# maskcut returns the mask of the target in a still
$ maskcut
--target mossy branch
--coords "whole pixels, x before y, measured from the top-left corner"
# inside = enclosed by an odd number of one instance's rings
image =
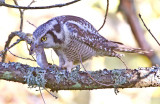
[[[53,91],[62,90],[90,90],[94,89],[115,88],[130,88],[137,87],[135,88],[148,87],[155,87],[160,86],[160,67],[153,67],[134,69],[121,69],[107,70],[107,69],[96,71],[89,71],[90,75],[97,81],[108,85],[109,86],[104,86],[97,83],[90,78],[86,72],[80,71],[76,69],[70,73],[68,73],[64,70],[60,71],[55,68],[54,66],[48,70],[44,70],[38,67],[30,67],[29,65],[25,65],[20,63],[16,63],[12,62],[8,63],[4,63],[0,62],[0,79],[4,79],[4,80],[17,82],[25,84],[27,84],[32,87],[35,86],[42,86],[48,88],[49,88]]]

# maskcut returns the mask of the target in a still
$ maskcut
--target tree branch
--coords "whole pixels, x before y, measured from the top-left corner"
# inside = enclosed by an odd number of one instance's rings
[[[107,0],[107,4],[105,14],[103,23],[99,29],[97,30],[100,31],[102,29],[106,22],[107,17],[108,13],[109,5],[109,0]]]
[[[144,33],[141,26],[136,13],[136,9],[134,5],[134,0],[124,1],[126,0],[120,0],[119,11],[121,11],[122,14],[126,17],[127,21],[128,22],[130,26],[134,36],[138,44],[142,49],[149,50],[151,49],[150,45],[149,45],[144,36]]]
[[[0,1],[0,6],[3,6],[11,8],[24,9],[32,9],[30,10],[37,9],[46,9],[59,7],[68,6],[69,5],[77,2],[81,0],[73,0],[73,1],[62,4],[58,4],[47,6],[40,6],[34,7],[30,7],[26,6],[28,7],[24,6],[12,5],[1,2]]]
[[[134,4],[134,0],[120,0],[119,9],[120,12],[126,17],[127,21],[131,28],[133,34],[138,44],[142,49],[147,50],[151,50],[151,46],[149,44],[146,40],[144,34],[144,32],[141,26],[137,16],[136,9]],[[160,63],[160,60],[158,56],[157,56],[155,52],[150,52],[152,53],[145,54],[152,62],[153,65],[157,64],[160,64],[159,61]]]
[[[30,37],[31,37],[30,34],[18,31],[14,31],[16,32],[12,32],[8,37],[8,41],[7,39],[4,49],[5,50],[0,51],[0,55],[2,58],[2,62],[6,61],[5,60],[5,58],[7,51],[8,50],[17,44],[21,41],[23,41],[21,40],[28,42],[26,43],[31,44],[32,40]],[[20,39],[9,47],[9,45],[11,41],[15,36],[18,36]]]
[[[97,83],[90,78],[86,72],[75,70],[70,73],[68,73],[64,70],[60,71],[57,70],[55,66],[46,71],[38,67],[30,67],[29,65],[25,65],[20,63],[16,63],[12,62],[8,63],[4,63],[0,62],[0,79],[4,79],[5,80],[19,82],[24,84],[28,83],[31,87],[37,86],[42,86],[48,88],[49,88],[53,91],[62,90],[89,90],[94,89],[115,88],[130,88],[137,87],[135,88],[148,87],[153,87],[160,86],[160,67],[141,68],[132,70],[133,69],[121,69],[107,70],[107,69],[96,71],[89,71],[90,75],[97,81],[111,86],[104,86]]]
[[[144,26],[154,39],[157,43],[159,45],[160,47],[160,45],[159,41],[158,41],[150,30],[146,25],[143,19],[142,18],[141,14],[139,14],[139,18],[140,18]]]

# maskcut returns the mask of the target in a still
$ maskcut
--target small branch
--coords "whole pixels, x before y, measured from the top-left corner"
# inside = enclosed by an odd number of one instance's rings
[[[21,33],[23,29],[23,20],[24,14],[24,10],[20,9],[19,8],[20,16],[20,29]],[[16,6],[19,6],[17,0],[13,0]]]
[[[138,44],[142,49],[147,50],[151,50],[151,48],[147,41],[146,40],[144,36],[144,33],[141,26],[137,16],[136,12],[135,8],[136,9],[134,5],[134,0],[126,0],[128,1],[124,0],[120,0],[119,10],[120,10],[122,14],[126,17],[127,21],[131,28],[133,34]],[[145,54],[149,57],[153,55],[147,54]]]
[[[81,55],[79,55],[80,60],[82,67],[88,75],[92,80],[99,84],[107,87],[111,85],[107,84],[109,85],[102,83],[101,83],[94,79],[88,72],[84,66],[82,62]]]
[[[37,1],[33,0],[32,0],[28,6],[29,7],[34,3]]]
[[[11,8],[22,9],[32,9],[30,10],[37,9],[46,9],[60,7],[67,6],[77,2],[81,0],[73,0],[73,1],[62,4],[58,4],[47,6],[42,6],[34,7],[30,7],[26,6],[28,7],[24,6],[10,5],[11,4],[1,3],[0,1],[0,6],[3,6]]]
[[[141,48],[144,50],[152,50],[151,46],[149,44],[145,38],[144,32],[140,24],[140,22],[137,16],[136,9],[134,4],[134,0],[120,0],[119,9],[124,16],[125,17],[126,17],[128,24],[129,24],[133,34],[135,38],[135,39],[140,47]],[[151,61],[153,65],[160,64],[160,60],[159,58],[154,51],[146,54],[145,54]]]
[[[23,10],[19,8],[20,16],[20,32],[24,31],[23,30],[23,25],[24,15],[24,11],[27,9],[23,9]],[[16,6],[19,6],[17,0],[13,0]],[[36,1],[32,0],[30,4],[27,6],[29,7]]]
[[[28,23],[32,26],[36,28],[38,27],[36,26],[29,21],[27,20]]]
[[[12,47],[19,43],[19,42],[23,40],[21,39],[17,40],[17,42],[16,42],[9,47],[9,45],[12,39],[16,36],[18,35],[15,34],[10,34],[7,41],[6,42],[4,49],[4,50],[0,52],[0,53],[0,57],[2,55],[2,63],[3,62],[5,62],[6,55],[7,51],[8,50]],[[23,9],[23,10],[19,8],[20,16],[20,32],[24,31],[23,30],[23,23],[24,13],[25,9]],[[33,0],[32,1],[28,6],[28,7],[34,3],[36,1]],[[18,7],[18,2],[15,0],[13,0],[16,6],[17,5]],[[0,5],[2,3],[3,4],[6,2],[0,2]],[[2,54],[1,53],[3,52],[3,54]],[[11,52],[10,53],[13,55]],[[15,55],[14,54],[14,56],[15,56]]]
[[[139,18],[140,18],[143,24],[148,31],[155,40],[160,47],[160,44],[156,38],[155,37],[150,30],[146,25],[143,19],[142,18],[141,14],[139,14]]]
[[[16,35],[15,34],[11,34],[8,36],[8,40],[6,41],[5,46],[3,52],[2,58],[2,62],[6,62],[5,61],[7,50],[8,48],[9,50],[8,46],[9,47],[11,41]],[[20,42],[20,41],[12,45],[12,47]],[[0,55],[2,52],[1,50]],[[11,47],[10,46],[10,48],[11,48]]]
[[[109,4],[109,0],[107,0],[107,4],[106,11],[104,18],[104,20],[102,26],[97,30],[100,31],[102,29],[106,22],[107,17],[108,13]]]
[[[14,56],[25,60],[36,61],[35,59],[25,58],[18,56],[14,54],[9,50],[8,50],[10,54],[12,54]]]
[[[16,31],[14,32],[13,32],[8,36],[8,40],[7,40],[5,45],[4,50],[0,51],[0,55],[2,58],[2,62],[6,61],[5,60],[6,55],[7,51],[7,50],[11,48],[17,44],[21,41],[23,40],[27,42],[29,44],[31,44],[32,40],[32,39],[29,38],[28,34],[22,33],[24,32]],[[9,48],[9,45],[11,41],[15,36],[21,37],[19,38],[21,39],[17,40],[17,42],[13,43]]]
[[[45,100],[42,94],[40,87],[39,86],[39,90],[44,103],[45,104],[46,104]]]
[[[37,67],[32,67],[18,63],[4,63],[0,62],[0,79],[4,79],[5,80],[19,82],[25,84],[30,80],[32,80],[32,84],[44,82],[43,83],[45,88],[49,88],[53,91],[62,90],[88,90],[95,89],[114,88],[132,88],[137,87],[135,88],[148,87],[155,87],[160,86],[160,67],[153,67],[134,69],[121,69],[107,70],[107,69],[96,71],[88,71],[89,74],[95,79],[99,82],[111,86],[104,86],[100,84],[97,83],[90,78],[86,72],[75,70],[68,74],[65,70],[59,71],[54,67],[49,69],[50,70],[43,70]],[[35,82],[31,79],[37,79],[38,81],[40,77],[37,76],[41,76],[42,79],[40,81],[42,82]],[[42,73],[44,71],[45,71],[45,75],[44,72],[42,76]],[[36,85],[31,85],[34,86],[38,86]]]
[[[2,62],[6,61],[5,60],[5,56],[7,51],[8,50],[23,40],[19,39],[9,47],[5,48],[4,50],[0,51],[0,56],[2,56]]]
[[[105,16],[102,26],[97,30],[100,31],[102,29],[105,24],[107,18],[109,6],[109,0],[107,0],[107,3]]]

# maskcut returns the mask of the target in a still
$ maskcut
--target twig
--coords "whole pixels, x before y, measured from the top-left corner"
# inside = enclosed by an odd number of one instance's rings
[[[106,87],[111,86],[110,84],[106,85],[108,84],[101,83],[95,80],[88,72],[85,68],[82,62],[81,55],[79,54],[80,61],[83,68],[90,78],[97,83],[101,85],[106,86]]]
[[[17,44],[21,41],[23,40],[21,39],[19,39],[9,47],[4,49],[5,50],[0,51],[0,56],[3,55],[4,55],[4,54],[7,50],[11,48]]]
[[[125,65],[126,69],[128,69],[128,68],[126,64],[121,58],[122,57],[117,56],[117,58],[119,58],[121,62]]]
[[[48,6],[42,6],[32,7],[20,6],[12,5],[4,3],[0,3],[1,6],[3,6],[11,8],[24,9],[32,9],[30,10],[37,9],[46,9],[60,7],[67,6],[77,2],[81,0],[73,0],[73,1],[61,4],[57,4]]]
[[[33,0],[32,0],[28,6],[29,7],[34,3],[37,1]]]
[[[2,62],[4,62],[6,57],[7,50],[19,43],[19,42],[25,40],[28,44],[31,44],[31,39],[28,38],[27,34],[24,33],[19,31],[12,32],[12,33],[8,36],[8,40],[7,40],[3,51],[0,52],[0,53],[3,52],[3,55],[2,55]],[[14,43],[9,47],[9,44],[10,44],[11,40],[16,36],[17,36],[21,38],[19,40],[17,40],[17,42]],[[8,47],[9,47],[9,48]],[[8,48],[8,49],[7,49]]]
[[[4,62],[6,57],[7,49],[8,50],[20,42],[20,41],[24,41],[25,40],[28,44],[31,44],[32,41],[31,41],[31,39],[28,37],[28,35],[22,32],[18,31],[13,32],[8,36],[8,40],[7,40],[3,51],[0,52],[0,54],[2,54],[2,62]],[[9,47],[9,45],[11,41],[15,36],[18,36],[20,39],[15,42],[15,43],[14,43]],[[22,57],[18,57],[23,59]],[[31,61],[33,61],[32,59]],[[26,58],[23,58],[26,59]],[[9,47],[9,48],[8,47]],[[3,54],[2,53],[3,53]],[[12,54],[13,55],[13,54]],[[28,60],[28,59],[27,59]],[[30,59],[29,59],[30,60]]]
[[[100,31],[102,29],[105,24],[108,12],[109,6],[109,0],[107,0],[107,5],[106,9],[105,16],[102,26],[97,30]]]
[[[24,11],[27,9],[23,9],[23,10],[19,8],[20,16],[20,32],[24,31],[23,30],[23,25],[24,15]],[[13,0],[16,6],[19,6],[17,0]],[[36,1],[32,0],[30,4],[27,6],[29,7]]]
[[[149,44],[146,40],[144,36],[144,33],[140,24],[140,22],[137,16],[136,9],[134,4],[134,0],[120,0],[120,3],[118,9],[119,7],[119,11],[121,11],[121,12],[124,16],[125,18],[126,16],[126,20],[130,26],[130,27],[135,38],[139,46],[144,50],[151,50],[151,46]],[[154,52],[152,53],[145,54],[150,60],[154,54]]]
[[[4,51],[2,57],[2,62],[5,62],[6,55],[7,51],[7,47],[9,50],[11,47],[9,48],[8,48],[10,43],[12,39],[17,35],[15,34],[10,34],[8,37],[8,39],[5,44]],[[12,45],[12,47],[17,44],[20,42],[20,41]]]
[[[24,14],[24,10],[21,10],[19,7],[20,17],[20,32],[22,32],[23,28],[23,19],[24,15],[22,14]],[[13,0],[16,6],[19,6],[17,0]]]
[[[14,31],[16,32],[13,32],[9,35],[13,36],[11,35],[16,36],[17,36],[21,39],[25,41],[29,44],[33,43],[32,42],[32,39],[30,38],[30,34],[18,31]]]
[[[40,87],[39,86],[39,90],[44,103],[45,104],[46,104],[45,100],[42,94]]]
[[[58,97],[54,95],[44,87],[43,88],[52,96],[55,97],[56,100]]]
[[[36,26],[29,21],[27,20],[28,23],[34,27],[37,28],[37,26]]]
[[[29,58],[25,58],[18,56],[14,54],[9,50],[8,50],[13,56],[23,59],[32,61],[36,61],[34,60],[33,60]]]
[[[146,25],[143,19],[142,18],[141,14],[139,14],[139,18],[140,18],[143,24],[148,31],[155,40],[160,47],[160,44],[156,38],[155,37],[150,30]]]

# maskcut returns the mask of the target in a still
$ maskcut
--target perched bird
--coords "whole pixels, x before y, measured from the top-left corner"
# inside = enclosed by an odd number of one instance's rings
[[[64,68],[66,68],[69,72],[76,65],[80,63],[80,58],[82,62],[89,59],[93,56],[107,56],[116,57],[120,57],[123,55],[115,52],[123,52],[136,53],[143,54],[147,52],[139,48],[133,48],[123,45],[122,43],[108,40],[99,34],[98,32],[89,22],[82,18],[74,16],[67,15],[55,17],[45,23],[39,26],[33,33],[33,38],[34,40],[33,47],[37,48],[38,47],[51,48],[55,51],[59,58],[59,67]]]

